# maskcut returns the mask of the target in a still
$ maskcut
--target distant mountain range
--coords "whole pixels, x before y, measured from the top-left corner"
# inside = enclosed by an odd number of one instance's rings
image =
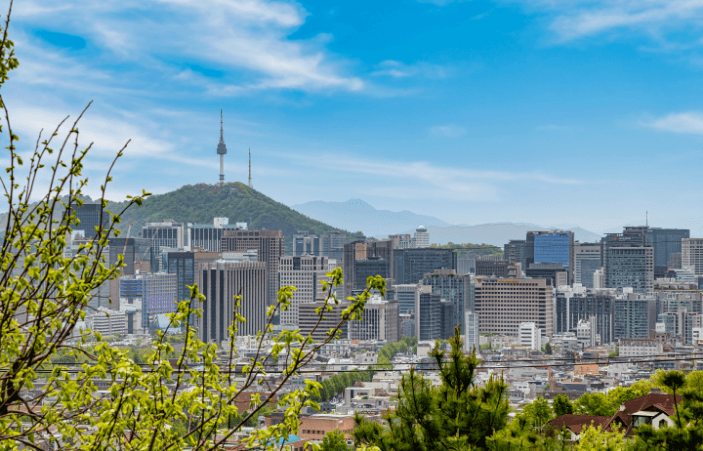
[[[363,200],[357,199],[352,199],[345,202],[336,202],[314,201],[291,206],[291,208],[309,217],[324,221],[330,224],[344,224],[344,230],[361,231],[368,236],[380,237],[395,233],[403,233],[407,230],[414,230],[420,225],[446,227],[451,226],[451,224],[432,216],[420,215],[407,211],[396,212],[385,210],[378,210]]]
[[[403,233],[413,233],[418,225],[424,225],[430,234],[430,242],[439,244],[456,243],[483,243],[501,247],[511,239],[525,239],[526,231],[549,230],[553,228],[532,224],[501,223],[474,225],[452,225],[436,217],[415,214],[409,211],[396,212],[385,210],[378,210],[368,203],[360,199],[352,199],[345,202],[335,202],[315,201],[291,206],[291,208],[309,217],[346,230],[361,231],[368,236],[383,238],[390,234]],[[567,229],[574,232],[576,241],[584,242],[596,242],[602,236],[579,227]]]

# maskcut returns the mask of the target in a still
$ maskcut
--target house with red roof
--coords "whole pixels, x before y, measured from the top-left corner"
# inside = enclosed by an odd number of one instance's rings
[[[650,393],[643,396],[624,402],[612,417],[567,414],[551,420],[546,427],[552,430],[566,430],[571,433],[570,441],[575,442],[579,440],[582,431],[588,426],[599,427],[603,430],[611,430],[615,429],[624,430],[626,437],[632,437],[636,435],[636,427],[645,424],[650,424],[656,429],[675,425],[673,419],[676,414],[676,404],[680,408],[683,398],[680,394],[675,397],[669,394],[657,393]]]

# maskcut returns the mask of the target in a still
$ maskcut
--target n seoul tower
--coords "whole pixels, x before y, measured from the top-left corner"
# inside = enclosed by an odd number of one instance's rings
[[[223,125],[222,108],[221,111],[221,123],[220,140],[217,147],[217,153],[220,157],[220,166],[219,185],[222,187],[224,184],[224,155],[227,154],[227,149],[224,141],[223,134]]]

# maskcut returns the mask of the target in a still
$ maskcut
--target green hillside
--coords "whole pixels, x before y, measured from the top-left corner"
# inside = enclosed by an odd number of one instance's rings
[[[162,220],[172,220],[185,223],[212,224],[214,217],[228,217],[231,224],[238,222],[247,222],[250,229],[282,230],[286,241],[286,249],[291,249],[292,237],[298,230],[307,230],[317,234],[335,231],[349,233],[305,216],[251,188],[240,182],[226,184],[222,187],[206,184],[186,185],[174,191],[163,194],[151,196],[145,200],[142,207],[132,206],[124,216],[119,228],[126,233],[131,217],[133,220],[131,237],[140,237],[142,226],[147,222],[158,222]],[[120,211],[126,203],[109,202],[108,209],[114,213]]]

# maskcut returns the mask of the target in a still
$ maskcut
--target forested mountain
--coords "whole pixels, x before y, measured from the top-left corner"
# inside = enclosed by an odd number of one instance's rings
[[[158,222],[162,220],[172,220],[185,223],[212,224],[214,217],[228,217],[231,224],[238,222],[247,222],[250,229],[282,230],[286,240],[286,248],[290,249],[292,235],[299,230],[307,230],[317,234],[333,231],[344,231],[305,216],[251,188],[240,182],[226,184],[222,187],[206,184],[186,185],[174,191],[163,194],[151,196],[145,200],[142,207],[132,206],[124,216],[119,228],[126,233],[131,218],[133,218],[131,237],[140,237],[142,226],[147,222]],[[109,202],[108,209],[114,213],[122,210],[127,202]]]

